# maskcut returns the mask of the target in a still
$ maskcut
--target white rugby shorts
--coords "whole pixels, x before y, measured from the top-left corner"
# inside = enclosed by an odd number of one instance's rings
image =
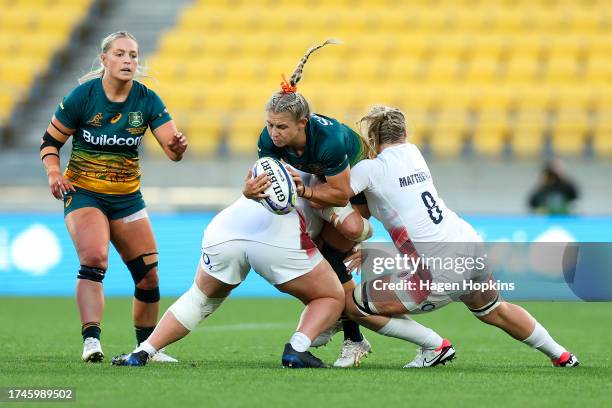
[[[309,249],[291,249],[274,246],[260,242],[245,240],[232,240],[202,248],[202,254],[200,258],[200,263],[204,271],[222,282],[233,285],[238,284],[245,280],[251,268],[270,283],[274,285],[279,285],[304,275],[313,270],[324,258],[316,247]]]

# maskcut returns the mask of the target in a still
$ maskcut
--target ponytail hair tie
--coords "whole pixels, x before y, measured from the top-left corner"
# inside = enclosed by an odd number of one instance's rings
[[[281,87],[281,93],[283,94],[296,93],[297,91],[297,86],[295,85],[291,85],[291,83],[287,81],[285,75],[281,73],[282,78],[282,82],[280,83]]]

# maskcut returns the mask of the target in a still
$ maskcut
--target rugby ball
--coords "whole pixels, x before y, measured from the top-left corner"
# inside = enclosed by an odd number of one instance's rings
[[[290,212],[294,209],[296,196],[296,186],[291,176],[282,163],[273,158],[268,157],[264,157],[257,160],[253,166],[252,177],[254,178],[263,172],[267,173],[271,184],[263,193],[269,196],[257,200],[267,209],[275,214],[286,214]]]

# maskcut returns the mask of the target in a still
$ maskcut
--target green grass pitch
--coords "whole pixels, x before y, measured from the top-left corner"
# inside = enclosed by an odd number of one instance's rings
[[[291,370],[280,368],[280,353],[295,327],[302,305],[292,299],[229,299],[216,313],[182,341],[169,347],[168,353],[180,359],[180,364],[151,364],[143,368],[112,367],[110,361],[111,356],[132,350],[135,341],[131,322],[130,299],[108,298],[101,337],[106,359],[102,365],[80,363],[81,346],[79,321],[74,300],[67,298],[0,298],[0,387],[75,387],[77,401],[52,406],[149,407],[157,406],[252,407],[327,407],[458,406],[521,406],[525,407],[608,406],[612,405],[612,373],[609,343],[612,332],[612,303],[523,303],[557,340],[575,353],[582,363],[577,369],[553,369],[545,356],[513,340],[497,329],[480,323],[462,305],[454,304],[434,313],[415,318],[452,340],[457,350],[457,359],[449,365],[423,370],[402,370],[402,365],[414,356],[415,347],[402,341],[383,337],[364,329],[364,333],[373,345],[374,352],[359,369]],[[339,333],[329,345],[314,352],[326,362],[334,362],[343,337]],[[161,307],[165,310],[172,300],[164,299]]]

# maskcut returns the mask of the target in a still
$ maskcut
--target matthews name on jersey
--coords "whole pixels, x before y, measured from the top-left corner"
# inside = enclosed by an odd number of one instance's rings
[[[311,114],[305,128],[306,138],[306,146],[302,155],[297,155],[291,148],[275,146],[265,126],[259,138],[258,147],[259,157],[273,157],[282,160],[303,172],[313,174],[320,177],[337,175],[349,166],[353,167],[358,162],[364,158],[365,150],[360,136],[350,128],[335,119],[318,114]]]
[[[418,148],[412,144],[408,143],[385,148],[374,160],[362,160],[351,170],[351,188],[355,194],[364,192],[372,215],[381,221],[399,250],[411,241],[418,242],[451,242],[472,241],[475,234],[470,226],[445,205],[444,201],[440,198],[434,185],[430,171]]]
[[[148,127],[155,129],[172,119],[158,95],[139,82],[135,81],[125,102],[113,102],[108,99],[102,87],[102,80],[98,78],[81,84],[65,97],[56,110],[55,117],[67,128],[76,129],[73,135],[73,146],[71,156],[64,175],[76,186],[98,193],[113,194],[128,194],[139,190],[141,176],[138,153],[138,148]]]

